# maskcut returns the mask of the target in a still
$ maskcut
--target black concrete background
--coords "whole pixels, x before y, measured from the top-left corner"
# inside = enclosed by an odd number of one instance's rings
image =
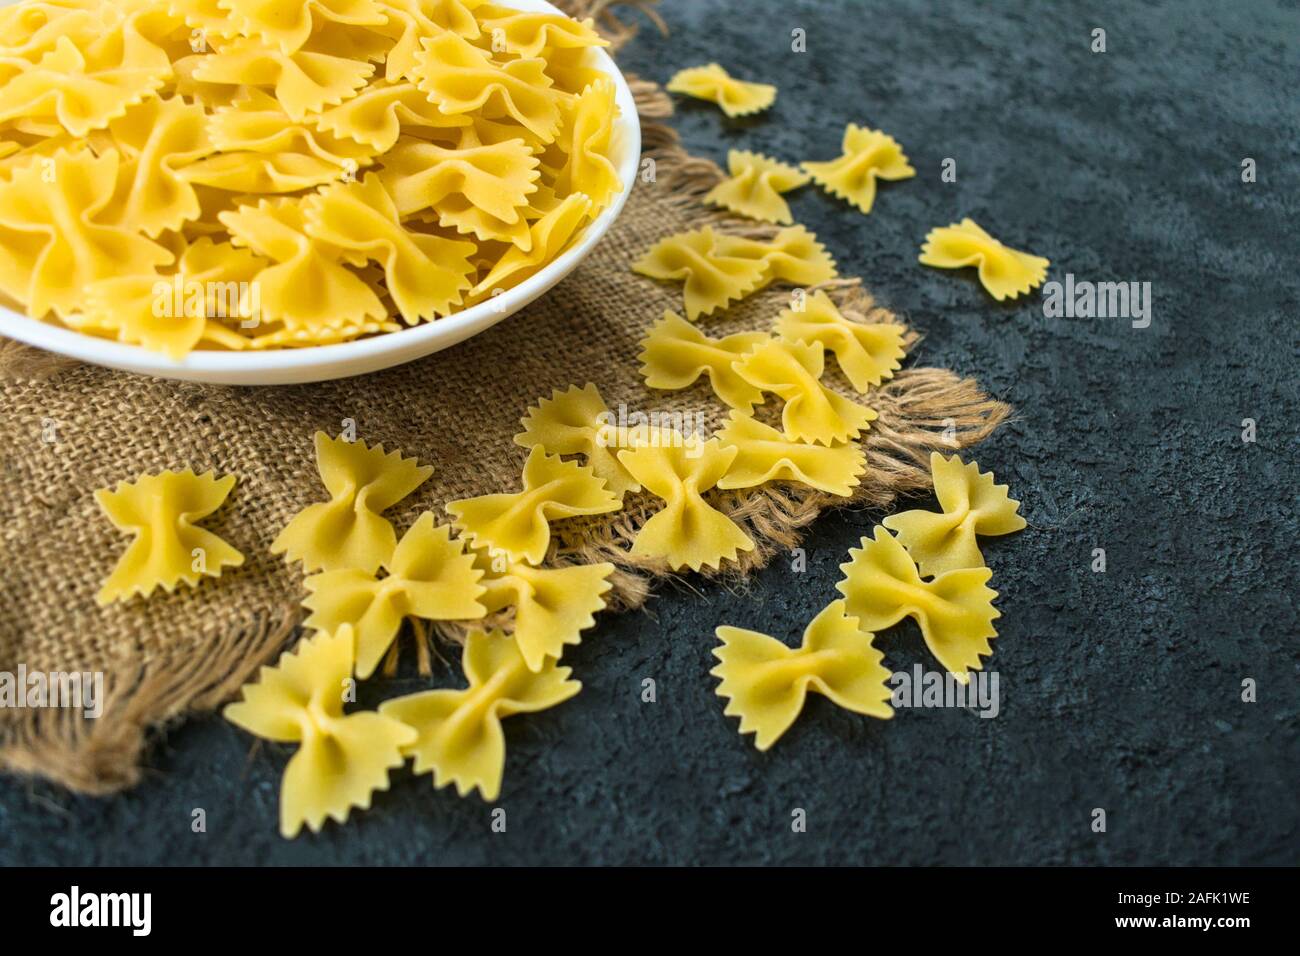
[[[904,710],[888,723],[851,715],[816,697],[774,751],[759,755],[712,691],[712,628],[724,622],[797,638],[805,622],[833,596],[838,563],[880,516],[852,511],[825,516],[810,534],[806,574],[781,560],[740,590],[694,582],[664,591],[644,613],[605,619],[567,659],[586,685],[583,694],[553,711],[507,722],[506,834],[490,832],[490,807],[401,773],[368,813],[289,843],[276,835],[277,786],[289,749],[260,745],[216,717],[179,727],[153,752],[145,784],[113,799],[76,798],[43,784],[0,782],[0,863],[562,863],[1181,864],[1296,863],[1298,835],[1296,516],[1298,110],[1300,11],[1295,3],[963,4],[666,0],[669,39],[646,30],[622,58],[627,68],[663,82],[675,69],[712,60],[781,88],[773,111],[731,123],[711,106],[682,101],[676,122],[691,149],[723,161],[727,147],[755,149],[789,160],[834,157],[846,121],[876,125],[900,138],[919,176],[884,187],[869,218],[810,187],[791,197],[796,217],[825,239],[847,273],[864,275],[881,300],[926,334],[914,360],[974,376],[1017,407],[1017,417],[977,454],[1022,499],[1029,530],[985,543],[1002,614],[992,667],[1001,674],[1001,715],[991,720],[960,710]],[[914,261],[926,230],[969,215],[1009,243],[1052,258],[1051,278],[1150,281],[1154,321],[1142,331],[1119,319],[1045,319],[1038,295],[999,307],[969,274],[926,269]],[[891,667],[931,662],[910,621],[882,636]],[[793,28],[807,31],[807,54],[789,51]],[[1107,52],[1089,52],[1093,27],[1106,29]],[[1242,158],[1257,161],[1258,182],[1241,183]],[[644,677],[657,681],[658,703],[640,702]],[[207,834],[190,832],[194,807],[206,809]],[[1257,681],[1258,703],[1241,702],[1242,679]],[[940,182],[944,158],[957,160],[957,183]],[[792,809],[807,811],[807,833],[791,832]],[[1093,548],[1106,549],[1107,572],[1090,571]],[[1096,807],[1107,810],[1108,832],[1089,829]],[[1257,442],[1242,442],[1244,418],[1257,421]]]

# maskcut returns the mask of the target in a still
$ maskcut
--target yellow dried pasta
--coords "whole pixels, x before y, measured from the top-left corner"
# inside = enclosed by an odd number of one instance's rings
[[[681,93],[700,99],[716,103],[729,118],[750,115],[769,108],[775,100],[777,90],[775,86],[735,79],[722,67],[714,62],[703,66],[684,69],[676,73],[665,86],[668,91]]]
[[[258,0],[26,0],[0,11],[0,294],[36,319],[154,350],[178,360],[195,349],[243,351],[342,343],[454,314],[528,279],[566,251],[625,187],[613,161],[618,151],[616,85],[598,57],[608,44],[588,21],[472,0],[317,0],[285,6]],[[141,289],[154,276],[191,285],[235,281],[252,313],[238,319],[214,311],[171,313],[165,293],[150,304]],[[173,253],[210,238],[209,276],[186,271]],[[212,304],[214,297],[201,291],[187,301]],[[133,280],[116,288],[95,284],[116,278]]]
[[[703,493],[714,487],[724,475],[737,453],[736,448],[726,447],[716,437],[704,442],[675,433],[655,443],[619,452],[619,460],[646,491],[665,501],[664,507],[646,520],[638,532],[631,549],[632,555],[663,559],[673,571],[685,567],[697,571],[704,567],[718,568],[723,561],[735,561],[738,552],[754,550],[755,544],[739,525],[704,499]]]
[[[955,455],[947,459],[935,451],[930,458],[934,490],[942,509],[941,513],[913,510],[893,514],[883,520],[883,525],[894,532],[916,562],[923,576],[937,576],[952,570],[983,567],[985,563],[976,539],[977,535],[997,536],[1016,532],[1026,527],[1026,520],[1018,514],[1019,502],[1009,498],[1007,485],[997,485],[991,472],[981,472],[976,462],[964,463]]]
[[[588,383],[581,388],[574,386],[562,391],[558,389],[529,409],[522,421],[524,431],[514,436],[515,443],[529,449],[540,445],[547,453],[559,455],[581,454],[597,478],[604,480],[608,489],[621,499],[625,493],[639,490],[639,486],[618,461],[616,454],[619,448],[617,432],[610,411],[595,384]]]
[[[904,326],[892,323],[865,323],[851,321],[842,314],[831,299],[821,290],[805,298],[803,311],[785,309],[780,312],[776,328],[779,336],[784,340],[817,343],[834,354],[841,370],[858,392],[863,392],[889,378],[901,367],[901,360],[904,356]]]
[[[860,548],[849,551],[851,561],[841,566],[846,576],[836,587],[844,595],[846,612],[858,618],[862,628],[876,633],[910,616],[918,622],[925,642],[940,664],[964,684],[969,680],[968,670],[982,669],[981,658],[992,654],[990,640],[998,635],[991,622],[1001,615],[992,605],[998,593],[987,587],[992,571],[983,567],[949,571],[930,581],[923,581],[916,565],[899,540],[883,527],[877,527],[873,538],[863,537]]]
[[[725,489],[757,487],[770,481],[793,481],[842,497],[848,497],[861,482],[859,477],[865,469],[865,453],[857,443],[847,442],[829,446],[789,440],[780,431],[755,419],[749,413],[734,411],[718,436],[723,443],[737,449],[737,455],[716,486]]]
[[[480,581],[483,572],[475,567],[474,556],[465,552],[462,540],[451,538],[449,527],[435,525],[433,515],[426,511],[399,540],[391,557],[384,562],[385,576],[358,569],[338,569],[309,576],[303,581],[309,593],[302,605],[312,611],[304,626],[333,633],[345,624],[352,627],[356,636],[356,676],[366,679],[375,671],[397,635],[406,616],[438,621],[478,619],[488,612],[479,600],[486,592]]]
[[[820,344],[771,340],[737,361],[734,367],[741,378],[762,392],[775,394],[785,401],[781,417],[786,438],[798,441],[809,441],[827,445],[857,437],[878,416],[873,409],[856,403],[822,384],[820,380],[824,369],[824,357]]]
[[[709,673],[721,679],[716,694],[728,700],[724,715],[740,718],[740,734],[754,733],[756,749],[767,751],[799,717],[809,691],[820,693],[847,710],[883,719],[892,718],[890,671],[883,663],[883,655],[873,644],[873,635],[863,630],[858,620],[846,613],[843,599],[830,603],[807,625],[800,648],[792,648],[766,634],[724,625],[715,630],[721,645],[712,652],[721,662]]]
[[[331,500],[307,506],[288,523],[271,545],[271,554],[285,554],[288,561],[301,561],[307,571],[353,569],[373,573],[390,559],[398,541],[393,526],[381,513],[408,496],[434,473],[431,466],[419,466],[414,459],[403,458],[399,451],[385,452],[382,445],[370,447],[363,442],[330,437],[319,430],[314,437],[318,471]]]
[[[566,646],[580,644],[582,631],[595,625],[594,615],[606,606],[604,596],[612,586],[609,577],[615,569],[610,563],[553,567],[536,567],[479,552],[479,567],[486,571],[482,583],[486,589],[481,599],[489,614],[511,607],[515,610],[512,635],[530,671],[540,672],[548,658],[558,659]]]
[[[113,489],[96,490],[95,500],[116,528],[134,535],[134,540],[120,558],[95,598],[101,606],[137,595],[147,597],[159,586],[171,593],[180,583],[195,587],[204,576],[218,577],[226,567],[241,566],[244,555],[213,533],[194,525],[217,510],[236,483],[234,475],[217,479],[212,472],[198,476],[188,469],[182,472],[165,471],[155,475],[144,475],[132,482],[121,482]]]
[[[284,653],[274,667],[262,667],[257,681],[242,688],[242,699],[225,707],[223,715],[228,721],[257,736],[276,742],[300,744],[283,773],[280,798],[280,833],[286,838],[294,838],[304,825],[318,832],[328,817],[344,823],[353,807],[368,808],[375,791],[389,788],[389,771],[404,763],[403,748],[416,742],[418,732],[387,713],[342,713],[353,670],[354,634],[346,624],[333,634],[323,632],[299,642],[293,651]]]
[[[669,236],[655,244],[643,257],[633,264],[634,271],[655,279],[684,281],[684,302],[687,316],[691,321],[710,314],[747,295],[762,284],[769,272],[767,261],[760,256],[724,254],[718,247],[718,239],[712,228],[707,226],[701,229]]]
[[[919,260],[923,264],[946,269],[954,269],[972,266],[977,267],[980,280],[988,292],[998,301],[1017,298],[1043,283],[1049,263],[1048,259],[1007,247],[967,217],[959,223],[934,229],[927,235]]]
[[[591,469],[546,453],[542,446],[533,446],[524,465],[521,492],[492,494],[449,502],[445,508],[453,517],[453,524],[475,547],[487,549],[491,554],[504,554],[512,560],[539,564],[544,560],[550,541],[550,520],[601,514],[619,510],[622,502]]]
[[[462,690],[433,690],[392,699],[380,705],[380,714],[415,730],[415,740],[404,745],[403,752],[414,757],[415,773],[431,772],[437,789],[454,783],[460,796],[465,796],[477,788],[484,800],[495,800],[499,794],[505,761],[505,740],[500,720],[511,715],[548,709],[579,693],[582,684],[569,678],[571,670],[548,658],[539,671],[530,670],[515,640],[501,632],[471,632],[464,646],[463,665],[469,688]]]
[[[842,155],[836,159],[824,162],[805,162],[801,164],[804,171],[830,194],[847,201],[865,214],[870,213],[875,200],[877,179],[898,180],[914,177],[916,173],[896,140],[885,133],[849,123],[842,138]]]
[[[641,342],[642,352],[638,355],[646,385],[651,388],[670,390],[684,389],[696,382],[701,375],[706,375],[717,397],[732,408],[748,410],[762,399],[762,393],[738,374],[733,366],[737,360],[770,339],[766,332],[743,332],[716,339],[706,336],[696,327],[668,309]]]
[[[792,216],[788,204],[780,195],[807,183],[810,177],[795,167],[775,160],[761,154],[742,150],[729,150],[728,165],[729,176],[706,194],[705,201],[722,207],[743,216],[770,223],[791,224]]]

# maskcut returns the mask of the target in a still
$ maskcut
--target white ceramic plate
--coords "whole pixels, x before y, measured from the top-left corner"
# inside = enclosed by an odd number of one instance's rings
[[[640,129],[634,100],[626,81],[611,57],[600,49],[601,67],[614,79],[620,115],[615,126],[612,157],[624,189],[585,229],[575,244],[535,275],[481,304],[418,326],[346,343],[303,348],[245,352],[195,351],[178,361],[142,347],[105,340],[32,319],[0,305],[0,335],[90,363],[160,377],[232,385],[268,385],[313,382],[368,373],[417,359],[461,342],[510,316],[549,290],[576,267],[612,225],[622,209],[634,183],[640,150]],[[560,12],[545,0],[504,0],[504,5],[531,11]]]

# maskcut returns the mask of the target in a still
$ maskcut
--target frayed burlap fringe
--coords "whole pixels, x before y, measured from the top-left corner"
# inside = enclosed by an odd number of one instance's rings
[[[302,615],[298,594],[287,594],[279,611],[259,609],[248,624],[212,628],[201,653],[152,653],[133,659],[109,679],[103,716],[89,721],[77,710],[8,711],[0,745],[0,770],[50,779],[77,792],[104,795],[136,784],[149,731],[180,718],[217,707],[295,638]],[[924,491],[930,484],[928,458],[931,451],[953,452],[984,440],[1008,414],[1008,406],[986,396],[974,382],[938,368],[903,369],[866,397],[879,416],[862,438],[868,466],[851,498],[839,498],[794,485],[709,494],[714,504],[747,529],[756,547],[713,575],[738,579],[799,544],[806,527],[827,507],[853,506],[884,510],[900,495]],[[723,232],[769,238],[777,228],[744,220],[703,204],[703,197],[724,175],[714,162],[687,154],[673,130],[657,121],[672,115],[671,99],[654,83],[630,80],[642,120],[644,155],[654,160],[659,202],[675,207],[693,228],[710,223]],[[653,584],[671,574],[663,563],[632,556],[628,549],[645,520],[661,506],[652,496],[628,495],[625,510],[611,517],[576,520],[557,525],[550,562],[557,565],[609,561],[615,566],[606,600],[611,611],[644,605]],[[19,380],[42,380],[78,363],[9,341],[0,346],[0,375]],[[838,279],[820,286],[848,316],[863,322],[902,322],[876,304],[857,279]],[[395,670],[399,648],[415,645],[417,669],[428,674],[440,648],[423,624],[414,621],[385,663],[384,673]],[[635,31],[612,16],[608,0],[575,0],[565,6],[579,15],[594,16],[618,46]],[[779,291],[765,290],[753,299],[775,319]],[[437,636],[456,643],[463,639],[465,626],[437,626]],[[466,626],[509,626],[511,611]],[[177,389],[193,389],[196,403],[206,394],[201,386],[183,385]],[[634,5],[655,19],[649,4]],[[912,346],[918,337],[909,330],[905,344]],[[542,396],[521,396],[521,406]]]
[[[80,708],[42,708],[27,710],[6,725],[7,734],[0,752],[0,769],[16,774],[45,777],[82,794],[104,795],[134,786],[140,780],[143,755],[151,732],[176,719],[211,710],[230,699],[260,666],[268,662],[287,642],[300,620],[297,604],[286,606],[280,615],[257,620],[243,631],[213,633],[210,648],[203,656],[157,661],[146,665],[133,679],[121,680],[106,674],[102,714],[89,720]]]

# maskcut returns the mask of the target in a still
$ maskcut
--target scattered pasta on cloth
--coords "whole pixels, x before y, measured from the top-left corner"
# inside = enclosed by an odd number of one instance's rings
[[[276,8],[185,0],[117,6],[74,0],[67,5],[26,4],[27,17],[0,12],[0,249],[0,292],[73,328],[182,356],[192,348],[269,348],[318,344],[400,329],[474,303],[543,269],[623,187],[610,160],[614,90],[589,57],[603,41],[587,23],[470,0],[373,0]],[[224,716],[260,738],[299,746],[285,768],[279,806],[285,838],[365,808],[407,758],[438,787],[497,800],[508,768],[503,718],[553,708],[582,690],[563,659],[605,607],[617,566],[564,551],[560,527],[636,510],[641,519],[623,556],[662,571],[725,571],[763,543],[726,500],[740,490],[793,486],[848,500],[869,476],[867,437],[878,417],[873,394],[894,376],[916,336],[900,324],[838,306],[825,287],[839,275],[832,255],[792,214],[781,194],[812,181],[869,213],[877,182],[916,175],[894,138],[850,123],[840,159],[794,166],[738,149],[705,201],[767,225],[744,231],[728,220],[661,237],[631,265],[640,276],[682,284],[682,310],[649,321],[637,360],[647,388],[674,391],[705,385],[729,416],[711,432],[649,421],[625,427],[593,383],[559,383],[522,414],[520,479],[513,487],[446,502],[446,519],[426,510],[400,532],[386,515],[434,474],[414,457],[348,436],[315,435],[316,467],[326,500],[307,500],[267,547],[303,572],[304,639],[246,686]],[[810,691],[862,716],[891,718],[889,676],[875,633],[911,616],[938,662],[964,682],[992,651],[996,594],[977,539],[1026,527],[1006,489],[975,464],[933,454],[932,481],[941,510],[894,513],[850,554],[836,598],[807,623],[799,648],[757,631],[717,627],[718,693],[759,750],[769,749],[796,721]],[[197,523],[221,507],[236,480],[186,471],[147,475],[96,496],[115,527],[136,535],[101,591],[100,602],[132,599],[239,568],[244,556]],[[404,629],[425,654],[428,627],[462,637],[465,687],[429,689],[358,709],[354,682],[395,670]],[[947,267],[979,263],[984,282],[1018,289],[1034,257],[1007,249],[969,222],[932,233],[922,260]],[[776,87],[736,80],[714,64],[678,73],[668,88],[714,101],[733,117],[769,108]],[[711,335],[700,325],[773,284],[792,289],[768,328]],[[177,316],[155,309],[160,281]]]
[[[55,3],[30,0],[0,9],[0,301],[85,334],[142,346],[178,359],[195,349],[272,349],[338,343],[436,320],[517,285],[553,261],[624,188],[614,167],[616,88],[592,55],[607,43],[587,21],[473,0],[355,0],[349,3],[263,4],[193,0],[71,0]]]

